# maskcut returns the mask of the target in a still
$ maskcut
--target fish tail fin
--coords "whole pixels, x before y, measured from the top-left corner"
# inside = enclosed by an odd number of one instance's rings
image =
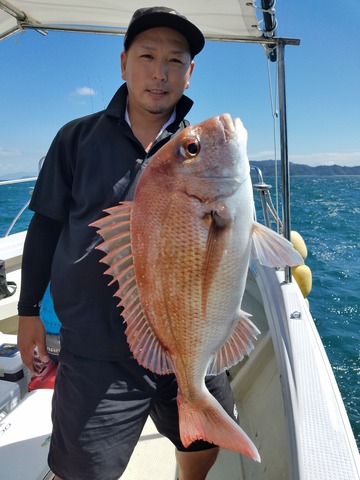
[[[178,395],[179,418],[181,441],[186,448],[195,440],[204,440],[220,447],[247,455],[256,461],[260,462],[260,456],[255,446],[248,436],[240,427],[225,411],[213,396],[208,393],[195,404],[188,402],[182,402],[181,394]]]

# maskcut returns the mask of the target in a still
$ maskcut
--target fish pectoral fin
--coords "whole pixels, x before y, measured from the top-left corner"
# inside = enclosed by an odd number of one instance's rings
[[[253,339],[256,339],[260,332],[256,326],[250,321],[249,316],[246,312],[241,311],[237,322],[233,331],[223,346],[219,350],[209,365],[207,373],[209,375],[216,375],[236,364],[252,351],[254,347],[253,343]]]
[[[202,309],[205,316],[206,314],[206,308],[211,288],[212,288],[214,279],[222,261],[228,242],[228,229],[224,226],[219,226],[213,215],[209,224],[204,263],[204,269],[202,291],[203,291],[202,300]]]
[[[269,228],[254,221],[252,239],[252,258],[258,260],[263,266],[275,267],[296,266],[304,263],[304,261],[300,254],[295,250],[291,242]]]

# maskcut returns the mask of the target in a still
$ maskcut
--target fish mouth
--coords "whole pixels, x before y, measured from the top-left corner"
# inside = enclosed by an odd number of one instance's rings
[[[226,140],[230,140],[230,139],[234,138],[236,131],[235,126],[235,122],[229,114],[223,114],[218,117],[219,122],[222,124],[223,128],[224,136]]]
[[[219,122],[223,125],[223,128],[225,140],[231,140],[237,137],[239,138],[244,138],[244,135],[248,136],[247,135],[246,131],[240,119],[235,117],[234,121],[230,115],[231,114],[223,114],[218,117]]]
[[[223,156],[220,162],[211,163],[211,168],[208,168],[201,172],[200,176],[214,182],[221,180],[230,184],[241,185],[247,178],[249,174],[250,168],[246,151],[247,137],[247,131],[239,117],[233,119],[230,114],[225,113],[216,117],[217,129],[218,134],[223,135],[223,144],[220,140],[219,145],[227,149],[227,155]]]

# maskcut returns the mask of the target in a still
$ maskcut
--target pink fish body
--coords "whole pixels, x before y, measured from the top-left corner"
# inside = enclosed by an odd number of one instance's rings
[[[206,388],[204,380],[206,374],[218,374],[238,362],[253,349],[252,341],[260,332],[241,309],[241,305],[251,254],[267,265],[282,266],[300,264],[302,260],[290,243],[269,229],[253,221],[253,197],[249,163],[246,154],[247,132],[238,118],[234,121],[226,114],[186,128],[163,147],[151,158],[139,181],[133,202],[126,202],[107,210],[110,215],[93,223],[105,241],[97,247],[106,252],[103,262],[111,265],[106,273],[112,275],[119,285],[117,295],[121,298],[122,314],[127,324],[126,333],[131,350],[138,363],[159,374],[175,373],[179,385],[178,398],[180,432],[183,445],[187,446],[195,440],[202,439],[228,449],[243,453],[258,461],[260,457],[257,449],[245,433],[227,414]]]

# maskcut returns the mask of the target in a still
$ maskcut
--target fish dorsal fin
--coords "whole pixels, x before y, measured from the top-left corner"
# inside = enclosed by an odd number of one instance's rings
[[[280,267],[300,265],[304,263],[303,259],[299,253],[294,248],[291,242],[269,228],[254,221],[252,240],[252,257],[258,260],[262,265],[272,267]]]
[[[131,234],[130,230],[132,206],[132,202],[124,202],[119,205],[105,210],[109,215],[89,225],[98,228],[98,232],[105,241],[96,247],[107,254],[100,261],[110,266],[104,273],[112,276],[113,278],[109,285],[118,282],[118,289],[114,295],[122,299],[118,305],[123,308],[122,314],[127,326],[125,331],[131,351],[139,364],[158,374],[164,374],[173,373],[174,369],[171,359],[158,340],[150,324],[147,320],[141,305],[136,279],[131,246]]]
[[[245,312],[241,311],[237,320],[235,327],[230,336],[214,357],[209,365],[207,373],[209,375],[216,375],[231,367],[243,359],[245,355],[248,355],[254,347],[253,343],[253,339],[256,339],[260,332],[254,324],[250,321],[249,317],[250,315]]]

